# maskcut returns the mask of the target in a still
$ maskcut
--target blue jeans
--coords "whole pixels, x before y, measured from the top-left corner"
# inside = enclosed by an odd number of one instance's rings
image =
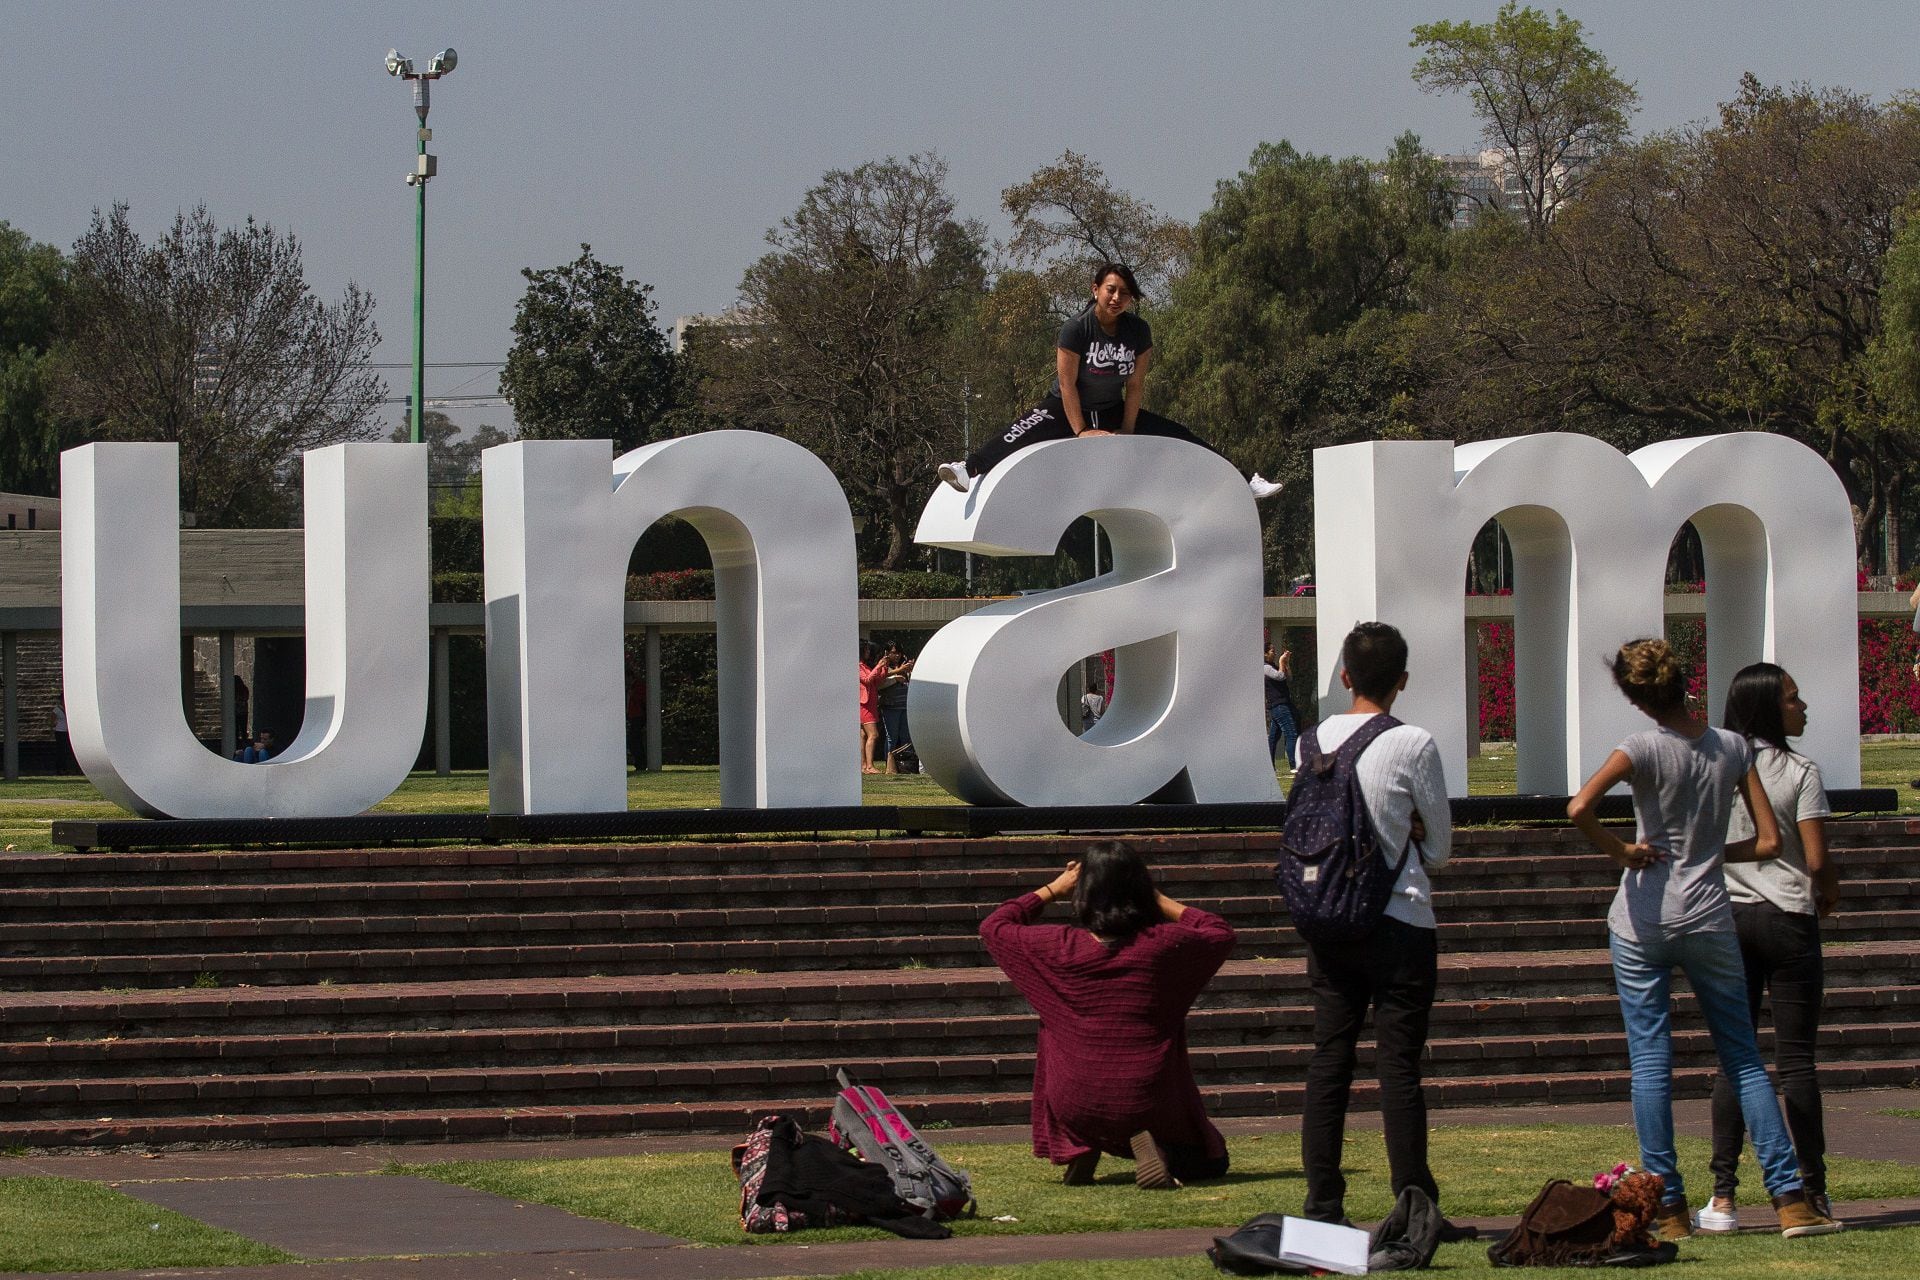
[[[1675,966],[1685,972],[1710,1031],[1722,1073],[1735,1093],[1770,1196],[1778,1196],[1803,1189],[1797,1158],[1757,1045],[1747,998],[1745,972],[1736,934],[1730,930],[1688,934],[1657,941],[1630,941],[1610,933],[1612,963],[1629,1050],[1633,1110],[1643,1169],[1662,1177],[1668,1202],[1686,1200],[1675,1153],[1671,1102],[1672,1080],[1670,978]]]
[[[1267,713],[1270,759],[1278,760],[1278,751],[1284,749],[1291,767],[1294,756],[1294,747],[1298,737],[1298,731],[1292,707],[1288,703],[1282,702],[1269,707]]]

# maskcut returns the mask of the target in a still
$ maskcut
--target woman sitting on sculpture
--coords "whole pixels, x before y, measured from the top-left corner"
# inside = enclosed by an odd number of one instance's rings
[[[942,482],[962,492],[1017,450],[1047,441],[1113,435],[1142,434],[1183,440],[1219,452],[1183,425],[1144,409],[1145,384],[1153,347],[1152,328],[1131,309],[1141,293],[1130,268],[1118,262],[1100,262],[1093,270],[1091,302],[1063,326],[1056,343],[1056,377],[1049,396],[999,433],[991,435],[963,461],[942,464],[937,473]],[[1247,483],[1256,498],[1263,499],[1279,494],[1282,486],[1254,474]]]
[[[1143,1189],[1174,1189],[1186,1181],[1220,1177],[1228,1170],[1228,1150],[1205,1111],[1187,1056],[1185,1015],[1234,947],[1234,930],[1217,915],[1174,901],[1158,891],[1141,856],[1123,843],[1101,842],[1043,887],[1003,904],[983,922],[980,933],[990,953],[1040,1017],[1031,1113],[1034,1155],[1063,1167],[1067,1185],[1090,1183],[1102,1153],[1134,1158],[1136,1183]],[[1048,902],[1069,900],[1078,924],[1038,924]]]

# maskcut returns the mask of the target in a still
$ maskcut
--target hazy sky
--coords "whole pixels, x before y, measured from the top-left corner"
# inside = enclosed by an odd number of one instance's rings
[[[436,86],[431,122],[442,173],[429,188],[429,361],[501,360],[525,268],[571,260],[582,241],[654,289],[661,319],[724,308],[771,227],[826,170],[931,149],[948,159],[960,210],[1004,234],[998,193],[1070,148],[1095,158],[1117,184],[1180,218],[1194,218],[1260,142],[1287,139],[1303,150],[1377,156],[1406,128],[1440,151],[1478,145],[1465,100],[1422,95],[1410,81],[1409,27],[1434,18],[1490,18],[1495,0],[1344,3],[821,3],[425,4],[95,3],[12,0],[0,49],[0,216],[36,238],[70,248],[96,207],[126,200],[143,235],[161,231],[177,210],[204,201],[223,224],[251,215],[300,235],[310,281],[329,300],[351,279],[377,295],[384,363],[410,360],[413,118],[407,91],[380,66],[390,45],[420,62],[447,44],[459,49],[459,70]],[[1768,81],[1841,85],[1882,97],[1914,85],[1920,4],[1867,1],[1789,6],[1754,0],[1608,0],[1567,6],[1642,95],[1641,133],[1709,117],[1749,68]],[[429,370],[428,396],[493,391],[491,370]],[[461,422],[508,421],[503,407],[458,412]],[[407,375],[387,373],[396,396]]]

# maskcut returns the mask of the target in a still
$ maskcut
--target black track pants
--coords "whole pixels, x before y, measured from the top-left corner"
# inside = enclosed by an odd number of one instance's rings
[[[1013,453],[1028,446],[1048,441],[1074,438],[1061,399],[1050,396],[999,433],[988,438],[966,458],[965,464],[970,475],[976,478],[984,475]],[[1183,425],[1143,409],[1136,418],[1135,434],[1184,440],[1215,452],[1219,452]],[[1087,426],[1118,432],[1124,417],[1124,407],[1116,405],[1102,410],[1082,410]]]

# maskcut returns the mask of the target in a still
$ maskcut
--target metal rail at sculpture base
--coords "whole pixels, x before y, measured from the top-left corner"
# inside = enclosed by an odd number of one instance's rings
[[[565,843],[577,841],[739,836],[797,839],[856,832],[921,834],[960,837],[1049,832],[1116,833],[1161,831],[1276,830],[1284,819],[1285,803],[1153,804],[1072,807],[898,806],[889,805],[763,809],[639,809],[622,812],[524,815],[496,814],[367,814],[334,818],[56,820],[52,826],[52,843],[82,852],[97,849],[193,849],[291,845],[361,847],[414,843]],[[1566,796],[1474,796],[1450,801],[1457,825],[1513,823],[1555,825],[1565,821]],[[1830,791],[1830,804],[1840,816],[1896,811],[1899,797],[1892,787]],[[1602,799],[1600,815],[1609,822],[1631,819],[1631,798],[1615,794]]]

